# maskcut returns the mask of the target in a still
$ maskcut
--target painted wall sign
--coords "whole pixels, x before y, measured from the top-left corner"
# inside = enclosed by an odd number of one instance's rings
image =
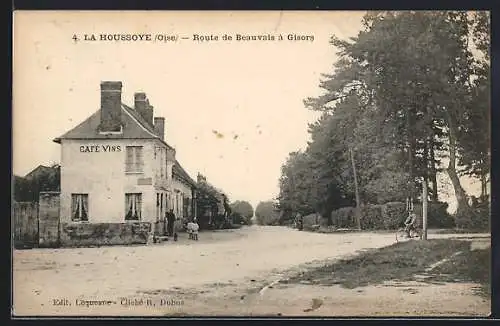
[[[139,178],[138,181],[138,185],[152,185],[152,178]]]
[[[95,153],[100,152],[121,152],[121,150],[122,150],[120,145],[83,145],[79,147],[81,153],[82,152],[86,152],[84,153],[91,152]]]

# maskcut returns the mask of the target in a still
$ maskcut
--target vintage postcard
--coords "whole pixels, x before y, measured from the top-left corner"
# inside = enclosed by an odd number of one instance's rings
[[[426,11],[189,11],[15,11],[13,22],[13,40],[12,313],[13,317],[112,316],[250,316],[299,317],[386,316],[489,316],[491,308],[490,240],[490,12]]]

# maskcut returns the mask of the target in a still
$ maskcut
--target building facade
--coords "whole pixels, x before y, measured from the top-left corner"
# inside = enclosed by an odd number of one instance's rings
[[[61,177],[60,216],[61,222],[74,223],[124,223],[130,221],[150,222],[160,229],[164,228],[157,225],[164,222],[165,213],[171,209],[182,214],[175,214],[179,217],[193,218],[195,201],[191,200],[195,195],[195,184],[175,158],[175,149],[165,141],[165,117],[154,117],[154,111],[145,93],[134,93],[134,108],[122,103],[122,82],[107,81],[101,83],[101,105],[100,109],[74,128],[54,140],[61,145]],[[192,205],[187,211],[180,208],[186,201]],[[174,171],[183,170],[186,176],[180,178]]]

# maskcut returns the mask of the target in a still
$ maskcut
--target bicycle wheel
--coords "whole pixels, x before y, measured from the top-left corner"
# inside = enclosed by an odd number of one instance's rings
[[[418,239],[422,240],[423,238],[423,230],[421,229],[417,229],[413,231],[412,237],[418,238]]]
[[[405,228],[399,228],[396,232],[396,240],[397,242],[401,241],[406,238],[406,233]]]

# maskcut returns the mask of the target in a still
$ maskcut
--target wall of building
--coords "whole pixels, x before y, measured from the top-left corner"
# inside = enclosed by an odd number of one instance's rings
[[[173,189],[173,202],[174,200],[173,206],[176,217],[185,218],[192,217],[190,216],[184,216],[183,207],[183,198],[189,198],[192,202],[192,188],[188,185],[177,178],[173,177],[172,187]]]
[[[121,140],[117,139],[101,140],[62,140],[61,147],[61,222],[71,222],[71,193],[84,193],[89,195],[88,206],[89,223],[108,222],[119,223],[125,221],[125,193],[142,193],[142,221],[153,223],[156,219],[156,193],[153,185],[155,174],[154,148],[155,140]],[[144,173],[125,173],[126,146],[143,146]]]
[[[175,156],[171,154],[172,150],[167,149],[166,145],[158,140],[152,140],[153,148],[154,154],[153,152],[154,185],[159,188],[169,189],[171,185],[172,179],[172,167],[175,162]]]

